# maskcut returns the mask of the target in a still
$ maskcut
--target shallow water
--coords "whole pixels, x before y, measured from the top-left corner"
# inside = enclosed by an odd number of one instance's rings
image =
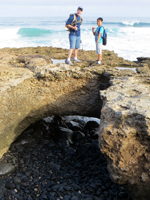
[[[63,63],[64,65],[65,61],[63,58],[63,60],[51,59],[53,63],[54,64]]]
[[[137,72],[136,68],[131,68],[119,67],[115,67],[116,69],[121,70],[133,70],[136,74]]]

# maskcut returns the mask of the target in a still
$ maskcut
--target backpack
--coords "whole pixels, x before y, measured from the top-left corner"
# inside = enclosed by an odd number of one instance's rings
[[[103,34],[102,40],[103,38],[103,45],[106,45],[107,43],[107,34],[105,30],[105,28]],[[104,27],[103,26],[103,28],[104,28]]]
[[[69,18],[73,15],[74,17],[74,18],[71,24],[69,25],[76,25],[76,23],[80,23],[81,24],[83,20],[81,16],[80,19],[80,21],[77,21],[77,18],[75,14],[71,14],[70,14]],[[65,29],[66,31],[70,31],[70,28],[66,27],[66,26],[65,24]]]

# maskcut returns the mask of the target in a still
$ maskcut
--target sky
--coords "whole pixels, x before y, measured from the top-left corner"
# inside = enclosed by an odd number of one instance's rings
[[[0,0],[0,17],[65,17],[72,13],[76,12],[77,7],[79,6],[83,6],[84,10],[82,16],[89,17],[95,17],[99,16],[106,17],[150,17],[150,0],[123,0],[125,1],[117,0]]]

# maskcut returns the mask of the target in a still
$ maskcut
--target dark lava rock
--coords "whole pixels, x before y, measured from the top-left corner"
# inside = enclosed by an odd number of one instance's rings
[[[67,124],[67,125],[71,130],[76,131],[82,131],[84,127],[82,125],[81,126],[79,122],[71,121],[68,123]]]
[[[65,128],[60,126],[55,129],[54,138],[57,140],[62,140],[60,139],[67,140],[68,140],[70,144],[71,143],[72,145],[73,141],[72,142],[73,131],[71,129]]]
[[[80,141],[80,140],[84,139],[85,135],[83,132],[79,131],[74,131],[73,133],[73,137],[72,137],[74,142]]]
[[[33,200],[33,198],[29,196],[27,199],[28,200]]]
[[[14,189],[15,188],[15,184],[14,183],[10,183],[8,181],[5,185],[6,188],[9,189]]]
[[[16,184],[20,184],[21,183],[21,179],[17,177],[14,178],[14,183]]]
[[[88,121],[85,126],[84,128],[87,130],[91,131],[92,130],[99,127],[99,124],[95,121]]]
[[[83,155],[88,151],[89,147],[86,145],[82,145],[78,148],[80,149],[77,149],[76,153],[81,156]]]
[[[150,62],[150,58],[148,57],[137,57],[137,59],[140,63],[142,61],[149,60]]]
[[[78,197],[74,196],[70,199],[73,200],[79,200]]]
[[[11,163],[1,162],[0,163],[0,176],[3,176],[11,173],[15,171],[15,166],[10,164]]]
[[[67,195],[65,195],[63,199],[64,200],[70,200],[71,196]]]
[[[98,131],[95,129],[90,131],[90,136],[94,139],[98,139]]]
[[[43,194],[41,195],[42,199],[47,199],[47,195]]]
[[[60,165],[53,163],[55,162],[50,162],[49,165],[50,168],[57,170],[58,170],[62,167]]]
[[[0,180],[0,195],[2,195],[6,192],[5,183],[4,184],[2,180]],[[0,199],[2,199],[1,197]]]

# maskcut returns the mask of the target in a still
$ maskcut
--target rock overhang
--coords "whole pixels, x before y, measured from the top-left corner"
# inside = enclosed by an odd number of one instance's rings
[[[100,107],[102,103],[100,99],[99,92],[100,87],[107,87],[108,83],[103,78],[102,73],[94,71],[92,68],[77,66],[73,67],[63,64],[52,65],[51,58],[44,55],[22,55],[14,53],[6,53],[4,48],[3,56],[1,53],[0,66],[0,93],[1,103],[0,108],[1,112],[0,119],[1,124],[0,129],[0,134],[1,140],[0,144],[1,152],[1,156],[7,151],[10,145],[21,132],[31,124],[47,116],[57,114],[63,115],[68,114],[79,114],[91,116],[99,116],[100,112]]]

